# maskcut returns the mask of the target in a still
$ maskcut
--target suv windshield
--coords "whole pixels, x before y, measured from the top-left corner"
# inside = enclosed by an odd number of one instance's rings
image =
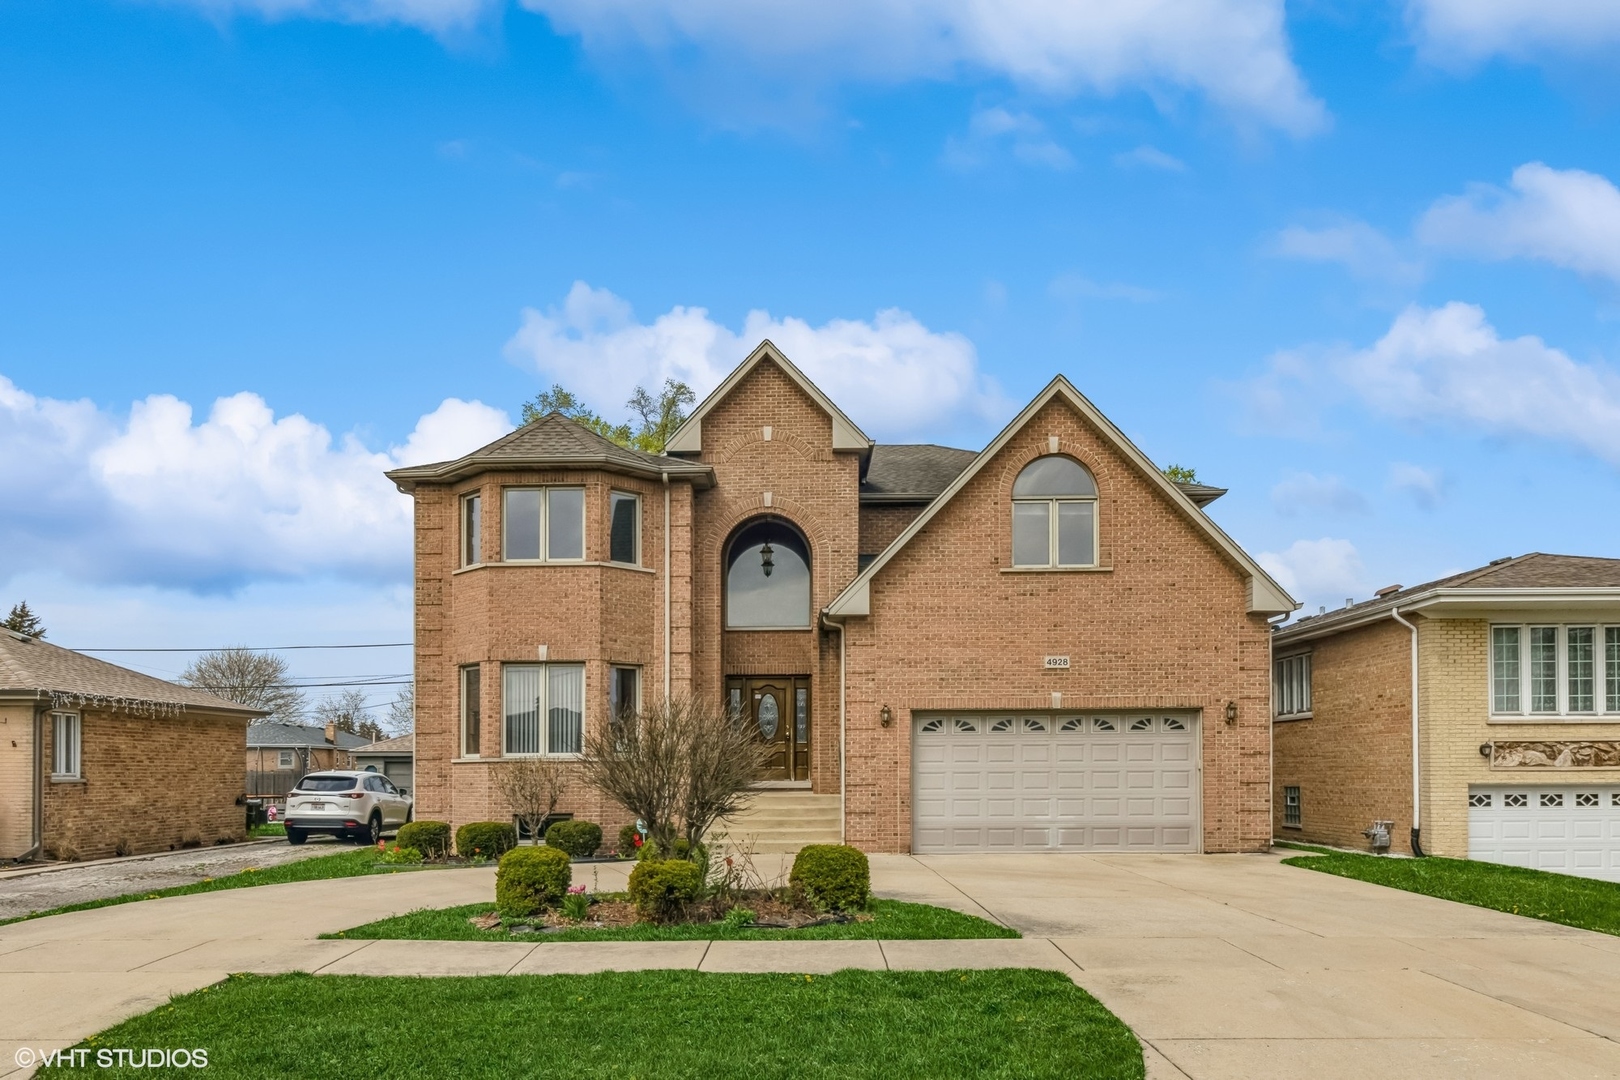
[[[350,790],[355,786],[355,778],[346,776],[334,775],[310,775],[303,778],[297,785],[297,790],[301,791],[322,792],[334,792]]]

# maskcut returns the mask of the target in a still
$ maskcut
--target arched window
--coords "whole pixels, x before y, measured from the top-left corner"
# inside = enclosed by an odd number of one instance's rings
[[[745,526],[733,539],[727,557],[726,588],[726,624],[728,628],[808,628],[811,624],[810,554],[804,537],[788,523],[777,520],[762,520]]]
[[[1013,484],[1013,565],[1019,567],[1083,567],[1096,565],[1097,535],[1097,490],[1093,477],[1082,465],[1067,456],[1054,455],[1037,458],[1023,469]]]

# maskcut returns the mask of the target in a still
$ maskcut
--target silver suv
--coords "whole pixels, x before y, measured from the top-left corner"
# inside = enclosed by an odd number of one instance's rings
[[[304,843],[310,834],[327,834],[336,837],[349,837],[372,844],[378,843],[384,832],[392,832],[412,819],[412,799],[404,794],[386,777],[376,771],[324,771],[304,776],[288,796],[285,829],[288,842],[295,845]]]

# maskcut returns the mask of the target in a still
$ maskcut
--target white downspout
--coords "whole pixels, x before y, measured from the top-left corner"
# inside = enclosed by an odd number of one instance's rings
[[[1410,842],[1413,856],[1421,858],[1425,856],[1421,846],[1420,730],[1419,723],[1419,645],[1417,627],[1401,616],[1398,606],[1391,608],[1391,617],[1410,631],[1411,679],[1412,806]]]
[[[671,495],[668,471],[661,473],[664,490],[664,508],[663,521],[664,543],[663,576],[664,606],[663,635],[664,639],[663,678],[663,698],[668,703],[671,694],[672,680],[671,670],[672,652],[671,631],[672,627],[671,608]]]
[[[839,704],[840,844],[847,842],[847,715],[845,630],[842,623],[829,619],[823,611],[820,622],[824,627],[837,629],[840,638],[839,655]]]

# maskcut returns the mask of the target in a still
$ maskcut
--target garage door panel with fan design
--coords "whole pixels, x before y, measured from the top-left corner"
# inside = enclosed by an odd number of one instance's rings
[[[914,720],[914,852],[925,853],[980,851],[1200,851],[1197,714],[1189,711],[1096,715],[1053,713],[919,713]]]

